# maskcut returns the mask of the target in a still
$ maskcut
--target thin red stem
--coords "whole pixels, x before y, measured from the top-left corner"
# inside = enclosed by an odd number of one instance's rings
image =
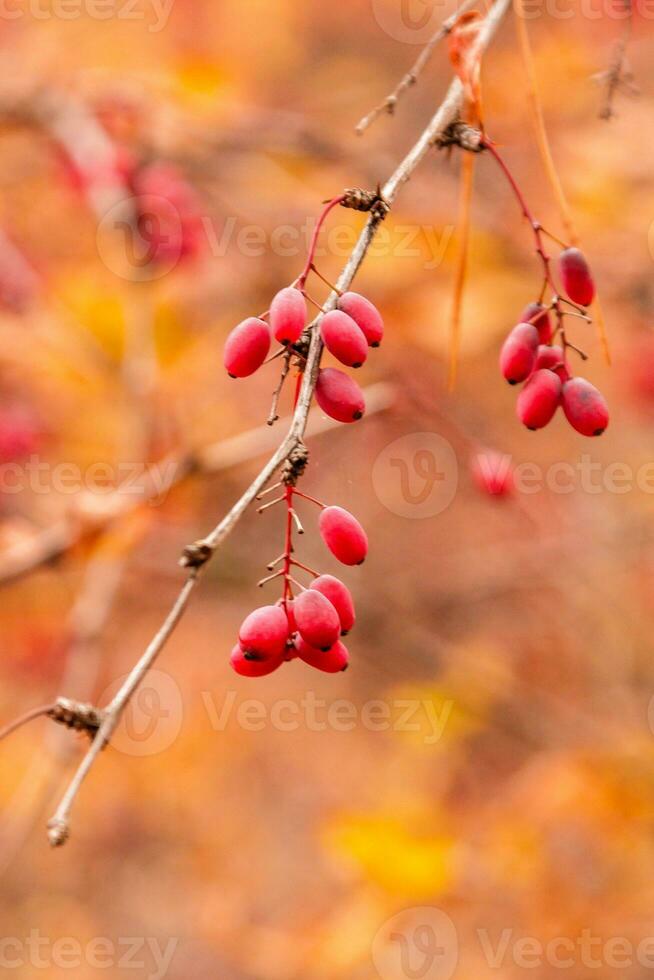
[[[302,272],[296,281],[298,288],[304,291],[305,284],[313,265],[319,236],[322,226],[331,210],[343,202],[345,195],[341,195],[327,202],[323,210],[319,216],[313,233],[310,242],[306,264]]]
[[[564,362],[567,367],[567,348],[573,346],[567,340],[558,290],[552,274],[551,265],[551,258],[545,248],[543,238],[544,230],[531,211],[517,182],[509,168],[491,140],[487,136],[482,139],[480,146],[487,150],[499,166],[508,182],[518,202],[523,215],[530,225],[534,238],[535,250],[543,265],[544,281],[543,289],[541,293],[541,303],[547,286],[552,290],[553,296],[551,306],[557,319],[557,328],[559,332],[563,348]]]

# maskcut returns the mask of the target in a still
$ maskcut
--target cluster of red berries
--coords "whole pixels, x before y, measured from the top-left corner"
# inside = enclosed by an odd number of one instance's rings
[[[328,673],[346,670],[349,659],[348,650],[340,638],[351,630],[355,622],[355,609],[350,591],[339,579],[331,575],[315,573],[292,557],[293,549],[288,535],[286,551],[278,560],[284,563],[283,569],[263,582],[282,575],[284,582],[283,596],[276,604],[261,606],[248,615],[240,627],[238,641],[231,654],[231,666],[240,675],[254,677],[270,674],[287,661],[298,658],[315,668]],[[359,565],[364,561],[368,550],[368,539],[359,522],[347,511],[339,506],[322,508],[319,523],[319,530],[324,543],[338,560],[347,565]],[[296,566],[316,575],[309,588],[303,588],[290,573]],[[293,494],[306,496],[293,487],[287,487],[284,497],[289,503],[289,513]],[[293,598],[292,585],[302,590]]]
[[[258,370],[268,357],[273,338],[285,348],[301,357],[301,349],[297,349],[307,325],[307,301],[302,281],[281,289],[274,297],[268,313],[260,317],[249,317],[233,329],[226,340],[224,351],[224,363],[230,377],[241,378],[251,375]],[[337,308],[324,314],[320,322],[320,334],[325,347],[343,365],[354,368],[361,367],[367,358],[368,348],[379,347],[383,334],[383,323],[380,314],[371,302],[356,292],[346,292],[338,296]],[[318,405],[331,418],[344,423],[354,422],[362,417],[365,411],[365,400],[362,390],[353,378],[337,368],[321,368],[317,380],[315,394]]]
[[[305,466],[286,468],[281,481],[259,495],[259,500],[278,487],[284,487],[282,495],[259,508],[260,512],[282,502],[286,507],[285,551],[267,567],[273,573],[259,582],[259,586],[279,577],[283,580],[282,596],[276,605],[263,606],[249,615],[240,628],[238,643],[231,653],[231,664],[236,672],[245,676],[261,676],[276,670],[282,663],[298,657],[315,668],[328,672],[339,672],[348,666],[348,650],[339,638],[354,626],[354,605],[348,588],[338,579],[315,571],[295,559],[292,538],[293,529],[304,532],[293,505],[295,496],[320,506],[319,532],[331,553],[346,566],[362,564],[369,548],[365,531],[354,517],[341,507],[328,506],[299,490],[295,484]],[[277,398],[291,365],[298,367],[294,400],[297,405],[310,340],[307,301],[318,307],[320,337],[326,349],[344,366],[358,369],[366,361],[369,348],[380,347],[384,329],[381,316],[373,304],[357,292],[342,292],[323,277],[313,263],[321,225],[332,208],[345,202],[345,195],[330,200],[317,221],[304,269],[296,280],[276,293],[266,314],[245,319],[230,332],[224,346],[224,365],[230,377],[245,378],[255,373],[263,364],[282,355],[285,362],[269,422],[274,421]],[[351,376],[336,368],[320,368],[315,387],[315,399],[323,412],[338,422],[351,423],[365,415],[365,399],[361,389]],[[336,308],[326,311],[308,295],[305,284],[312,271],[337,294]],[[293,576],[298,568],[314,577],[308,589]],[[279,349],[270,356],[273,339],[279,343]]]
[[[530,430],[540,429],[549,424],[560,404],[570,425],[584,436],[597,436],[603,433],[609,422],[608,406],[602,394],[586,379],[571,376],[567,358],[567,349],[574,346],[567,341],[563,321],[566,314],[560,303],[566,303],[583,313],[595,296],[595,287],[588,265],[582,253],[576,248],[565,248],[559,256],[559,272],[567,300],[556,295],[548,308],[539,302],[529,304],[503,344],[500,356],[500,369],[505,379],[511,384],[526,382],[519,395],[516,406],[518,418]],[[554,312],[558,323],[553,330],[550,311]],[[556,333],[560,334],[561,344],[553,344]]]

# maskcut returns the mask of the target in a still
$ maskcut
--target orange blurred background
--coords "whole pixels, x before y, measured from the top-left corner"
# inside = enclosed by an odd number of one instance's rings
[[[433,151],[402,191],[355,284],[385,315],[387,338],[357,375],[381,400],[368,419],[311,437],[305,491],[352,510],[369,532],[370,557],[344,576],[358,604],[349,672],[331,677],[295,661],[262,680],[239,679],[229,668],[229,654],[243,616],[265,600],[255,584],[282,546],[282,515],[249,511],[209,567],[185,617],[81,792],[66,848],[50,851],[44,829],[85,747],[83,739],[39,719],[0,745],[1,966],[15,978],[167,977],[171,980],[397,980],[571,975],[646,977],[654,966],[652,861],[654,857],[654,717],[652,508],[654,145],[649,135],[654,74],[649,10],[637,5],[628,56],[641,97],[616,96],[614,119],[598,118],[604,92],[593,76],[607,69],[623,26],[609,0],[534,7],[529,25],[554,156],[598,284],[614,358],[609,370],[592,327],[572,320],[571,335],[590,357],[580,369],[611,401],[611,426],[601,440],[584,441],[558,416],[544,432],[527,432],[515,418],[515,394],[497,374],[498,346],[541,282],[528,230],[493,160],[477,159],[469,279],[465,290],[459,382],[447,393],[448,330],[455,259],[459,154]],[[222,341],[236,322],[267,308],[272,294],[298,276],[320,202],[351,186],[373,187],[387,178],[438,105],[452,74],[444,48],[392,118],[381,118],[363,138],[354,135],[355,122],[391,89],[450,7],[388,0],[354,0],[348,4],[125,0],[7,0],[0,15],[0,183],[0,471],[0,579],[51,530],[72,537],[62,557],[2,585],[0,717],[4,720],[62,694],[104,705],[160,625],[182,582],[179,552],[217,523],[267,458],[250,449],[111,521],[112,487],[160,459],[202,450],[251,429],[270,440],[265,423],[277,374],[275,363],[246,381],[230,381],[221,364]],[[515,26],[509,17],[489,49],[482,69],[486,123],[543,224],[562,234],[534,141]],[[133,193],[168,198],[179,251],[158,255],[157,272],[130,257],[119,219],[126,182]],[[485,497],[470,479],[469,458],[481,446],[507,454],[532,480],[509,498]],[[321,238],[320,269],[336,279],[364,218],[339,208]],[[301,560],[338,575],[307,506]],[[432,452],[446,472],[421,506],[425,477],[414,460]]]

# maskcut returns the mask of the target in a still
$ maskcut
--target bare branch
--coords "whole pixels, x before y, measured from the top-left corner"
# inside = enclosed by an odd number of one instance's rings
[[[246,510],[284,462],[302,446],[323,348],[318,327],[323,314],[319,315],[309,327],[310,343],[306,366],[296,407],[287,435],[264,467],[229,512],[205,538],[186,549],[181,562],[190,567],[189,575],[163,625],[130,673],[112,702],[103,712],[103,721],[92,744],[76,772],[48,826],[50,843],[58,847],[68,839],[71,809],[80,788],[102,750],[108,742],[130,699],[174,631],[186,608],[202,567],[210,560],[219,545],[236,525]],[[411,176],[437,138],[457,117],[462,104],[463,92],[461,82],[456,78],[450,86],[444,100],[417,141],[382,189],[382,197],[389,206],[401,187]],[[336,284],[337,290],[346,290],[351,284],[366,254],[384,214],[383,210],[377,208],[370,216]],[[511,0],[497,0],[485,20],[476,42],[479,52],[485,49],[505,15]],[[339,293],[332,291],[323,308],[328,311],[335,307]]]

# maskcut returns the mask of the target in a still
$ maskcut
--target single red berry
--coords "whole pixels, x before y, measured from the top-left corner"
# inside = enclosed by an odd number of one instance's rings
[[[566,365],[562,348],[558,345],[541,345],[539,346],[534,366],[534,371],[542,369],[548,369],[553,371],[558,375],[562,382],[567,381],[570,376],[569,371]]]
[[[358,368],[366,361],[368,350],[368,346],[365,336],[354,320],[347,314],[339,310],[332,310],[325,315],[321,321],[320,326],[322,340],[329,352],[343,364],[350,367]]]
[[[514,480],[510,456],[491,450],[487,450],[474,456],[470,462],[471,473],[476,484],[481,491],[489,496],[502,497],[510,495],[514,488]]]
[[[584,307],[588,306],[592,303],[595,293],[595,285],[588,264],[582,252],[576,248],[568,248],[561,252],[559,259],[559,269],[563,286],[566,293],[570,300]]]
[[[294,614],[298,631],[302,637],[308,644],[321,650],[329,650],[338,639],[340,632],[340,621],[337,611],[329,600],[318,591],[309,589],[300,594],[294,601]]]
[[[323,651],[310,646],[302,637],[298,637],[296,644],[298,655],[304,662],[315,668],[328,673],[335,673],[343,671],[347,668],[349,661],[348,651],[344,644],[339,640],[328,651]]]
[[[359,565],[365,560],[368,550],[368,541],[366,533],[358,521],[346,510],[337,506],[329,506],[322,511],[319,520],[319,530],[324,542],[335,557],[345,565]]]
[[[0,464],[16,461],[36,453],[39,449],[44,436],[44,430],[37,417],[25,408],[14,406],[0,411]]]
[[[548,344],[552,337],[552,326],[549,311],[541,303],[532,302],[525,307],[520,317],[520,323],[529,323],[535,326],[538,331],[541,344]]]
[[[232,650],[230,658],[230,663],[235,672],[242,676],[251,677],[257,677],[264,676],[273,672],[278,669],[284,661],[284,655],[278,655],[263,660],[249,659],[238,644]]]
[[[284,344],[293,344],[298,341],[304,329],[307,318],[307,307],[305,297],[299,289],[291,286],[284,288],[277,293],[273,299],[270,308],[269,320],[275,339]]]
[[[537,430],[547,425],[555,413],[561,399],[561,381],[557,374],[547,369],[542,369],[535,372],[527,382],[519,394],[516,408],[518,417],[529,430]]]
[[[283,608],[275,605],[271,605],[258,608],[248,615],[243,622],[239,631],[239,644],[244,653],[260,658],[274,657],[283,653],[289,633],[289,626],[287,616]]]
[[[332,604],[336,610],[340,619],[341,635],[345,635],[353,628],[355,621],[355,612],[354,603],[349,589],[337,578],[328,574],[317,577],[311,584],[310,589],[322,593]]]
[[[334,368],[325,368],[320,370],[316,384],[315,395],[319,406],[326,415],[340,422],[349,423],[359,420],[365,412],[365,401],[363,393],[357,383],[342,371]]]
[[[269,352],[271,340],[270,331],[267,324],[259,318],[251,317],[243,321],[231,331],[225,343],[224,352],[224,364],[230,376],[234,378],[243,378],[249,376],[258,370],[265,360]]]
[[[562,404],[565,415],[568,421],[575,430],[585,436],[600,436],[608,426],[609,418],[608,406],[604,397],[599,390],[586,380],[581,378],[574,378],[563,384]]]
[[[355,292],[346,292],[339,299],[337,304],[338,308],[349,315],[357,324],[363,333],[369,346],[375,348],[380,346],[384,330],[382,317],[374,305],[363,296]]]
[[[502,374],[507,381],[513,385],[526,379],[532,371],[539,342],[539,333],[535,326],[525,323],[520,323],[512,329],[502,346],[499,363]]]

